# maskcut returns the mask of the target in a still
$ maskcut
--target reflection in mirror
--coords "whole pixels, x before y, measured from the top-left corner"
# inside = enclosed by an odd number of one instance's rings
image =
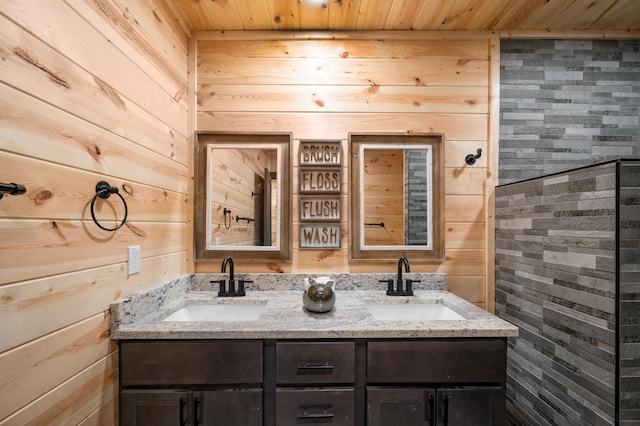
[[[433,191],[430,176],[432,149],[431,145],[417,146],[407,149],[400,145],[388,145],[381,148],[374,144],[370,145],[361,145],[362,177],[360,184],[361,216],[365,219],[361,225],[361,243],[365,246],[389,246],[420,245],[432,248],[432,226],[433,213],[431,199],[428,195]]]
[[[441,155],[442,135],[367,135],[350,135],[352,190],[351,259],[395,259],[403,255],[411,256],[417,260],[440,260],[442,256],[442,210],[443,205]]]
[[[276,219],[279,213],[281,193],[277,188],[280,146],[271,144],[258,145],[250,144],[229,144],[224,146],[207,144],[207,184],[207,249],[222,246],[278,246],[278,225]]]
[[[290,223],[289,202],[290,193],[289,180],[290,134],[227,134],[207,133],[198,135],[197,164],[197,186],[195,239],[196,243],[196,260],[216,259],[228,255],[238,258],[262,260],[287,260],[289,256]]]

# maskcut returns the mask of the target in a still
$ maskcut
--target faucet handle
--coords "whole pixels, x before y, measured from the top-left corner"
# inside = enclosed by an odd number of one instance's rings
[[[216,283],[220,285],[218,296],[224,295],[226,292],[226,281],[223,279],[219,280],[214,280],[210,281],[211,284],[215,284]]]
[[[390,295],[390,293],[393,293],[393,278],[388,278],[390,279],[381,280],[377,280],[381,283],[386,283],[387,285],[387,295]]]
[[[421,282],[421,280],[413,280],[409,278],[407,278],[406,281],[406,286],[405,291],[407,294],[405,295],[412,296],[413,296],[413,292],[412,285],[414,283]]]
[[[238,286],[237,296],[242,296],[246,295],[245,288],[245,284],[248,283],[254,283],[252,282],[254,281],[250,280],[239,279]]]

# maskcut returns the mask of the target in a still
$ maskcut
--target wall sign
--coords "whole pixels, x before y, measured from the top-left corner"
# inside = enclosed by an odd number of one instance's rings
[[[341,192],[341,168],[304,168],[300,167],[299,184],[299,193],[324,193],[328,194]]]
[[[300,152],[299,163],[300,166],[339,166],[342,164],[341,145],[341,141],[300,141],[299,154]]]
[[[300,221],[326,221],[330,222],[335,221],[339,221],[341,217],[341,201],[340,196],[331,197],[325,196],[301,196],[299,209],[300,215]]]
[[[304,224],[300,223],[300,248],[340,248],[342,235],[340,224]]]
[[[299,234],[299,247],[311,249],[341,249],[342,231],[341,223],[318,223],[322,222],[340,222],[341,216],[342,149],[340,141],[302,140],[299,145],[299,193],[312,195],[300,195],[299,213],[300,217]]]

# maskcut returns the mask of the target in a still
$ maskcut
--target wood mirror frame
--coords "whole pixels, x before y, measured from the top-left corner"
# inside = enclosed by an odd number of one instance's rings
[[[412,261],[421,262],[442,262],[444,253],[444,134],[349,134],[350,170],[350,248],[349,252],[350,260],[395,260],[404,255]],[[388,149],[393,146],[400,150],[414,146],[428,146],[431,153],[430,175],[431,181],[431,192],[430,197],[432,223],[429,227],[431,234],[431,245],[365,245],[364,240],[365,217],[364,192],[363,184],[366,165],[360,157],[361,151],[365,147],[376,149]],[[401,204],[404,210],[404,194],[399,194],[402,200]],[[387,193],[395,193],[391,189],[386,189]],[[382,220],[377,226],[384,227]]]
[[[260,261],[289,261],[291,257],[291,178],[291,155],[292,137],[291,133],[242,133],[200,132],[196,133],[195,152],[195,201],[194,242],[195,248],[194,261],[199,262],[219,260],[227,256],[237,259],[244,259]],[[240,149],[242,144],[246,144],[248,149],[254,149],[258,146],[263,145],[271,147],[278,146],[279,159],[277,184],[280,192],[279,203],[279,216],[277,220],[278,234],[276,244],[272,246],[249,245],[245,246],[226,245],[214,246],[207,244],[207,195],[210,190],[207,185],[207,168],[208,148],[212,145],[222,148],[227,146]]]

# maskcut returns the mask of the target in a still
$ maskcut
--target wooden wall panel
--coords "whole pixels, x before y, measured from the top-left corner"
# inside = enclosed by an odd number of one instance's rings
[[[438,57],[426,59],[414,59],[408,64],[404,61],[396,60],[357,58],[348,61],[340,58],[323,58],[312,61],[304,58],[260,58],[264,68],[255,69],[255,58],[242,58],[211,55],[204,58],[200,65],[199,83],[204,85],[211,84],[238,84],[242,83],[251,85],[270,84],[280,85],[285,84],[313,85],[319,82],[328,82],[340,79],[341,84],[390,86],[444,86],[448,85],[463,86],[473,86],[481,79],[486,79],[488,74],[486,59],[472,59],[461,61],[457,58]],[[277,71],[287,66],[288,73],[284,74]],[[377,81],[369,80],[375,74]],[[449,73],[443,73],[442,69],[448,69]]]
[[[29,157],[45,159],[50,162],[110,176],[127,176],[130,181],[152,183],[157,187],[182,193],[186,192],[186,182],[188,174],[186,163],[187,147],[179,144],[164,152],[158,153],[143,146],[133,143],[122,137],[44,102],[30,95],[0,83],[0,137],[2,141],[2,149]],[[25,127],[27,121],[29,126]]]
[[[0,323],[0,335],[4,336],[0,343],[0,351],[5,351],[80,321],[98,312],[107,311],[110,303],[129,294],[145,290],[168,280],[184,272],[185,256],[184,251],[173,254],[143,258],[141,264],[142,274],[127,276],[126,263],[122,262],[98,268],[79,270],[81,271],[0,286],[0,315],[3,319]]]
[[[20,425],[79,424],[89,415],[94,415],[96,411],[105,407],[104,401],[110,401],[118,391],[118,351],[114,351],[80,372],[68,380],[38,398],[4,420],[0,421],[0,425]],[[112,410],[114,405],[108,403],[106,407]]]
[[[27,344],[28,351],[20,348],[0,354],[0,391],[4,397],[0,408],[0,418],[3,418],[30,402],[36,397],[45,393],[53,387],[75,375],[79,370],[86,368],[113,352],[118,347],[109,337],[110,317],[106,311],[57,332],[50,334]]]
[[[53,3],[43,0],[17,0],[0,4],[0,162],[0,182],[16,182],[27,187],[25,195],[4,197],[0,202],[0,392],[4,396],[0,408],[0,424],[113,424],[117,423],[118,348],[109,337],[109,306],[112,301],[184,274],[187,269],[188,210],[191,155],[187,135],[187,38],[168,13],[164,2],[141,0],[127,6],[118,0],[108,0],[98,3],[87,0],[67,0]],[[127,225],[115,232],[101,231],[91,220],[90,203],[99,179],[118,187],[129,207]],[[123,216],[123,206],[116,196],[96,203],[96,213],[106,226],[115,226]],[[141,245],[142,265],[140,274],[127,276],[127,246]]]
[[[471,39],[451,41],[446,39],[446,35],[435,34],[431,40],[421,35],[416,37],[424,40],[417,40],[411,36],[403,39],[390,34],[387,38],[384,33],[361,32],[354,35],[345,34],[341,37],[337,32],[333,40],[324,39],[320,40],[291,40],[284,36],[278,40],[231,40],[233,35],[226,40],[212,32],[212,38],[219,38],[223,40],[202,39],[198,44],[198,55],[202,64],[207,64],[211,57],[262,58],[304,58],[308,60],[315,60],[319,58],[364,59],[376,60],[385,59],[410,60],[416,59],[421,60],[437,58],[451,58],[467,60],[487,60],[487,51],[489,39],[480,36]],[[487,80],[481,82],[484,86]]]
[[[347,207],[351,189],[348,185],[348,133],[353,132],[416,133],[442,132],[445,136],[445,259],[441,264],[420,263],[420,259],[411,259],[412,270],[428,272],[447,272],[453,291],[481,307],[487,308],[488,280],[487,248],[492,237],[487,230],[487,216],[491,213],[486,204],[487,180],[497,174],[494,149],[490,151],[495,123],[491,118],[496,101],[494,84],[495,64],[491,62],[492,48],[498,44],[497,38],[486,33],[468,34],[458,39],[431,33],[420,36],[408,34],[404,40],[401,33],[359,32],[335,34],[330,38],[305,39],[304,34],[290,38],[265,35],[264,40],[242,34],[197,33],[193,51],[196,56],[197,108],[195,129],[199,131],[253,131],[293,132],[295,153],[300,139],[338,139],[343,141],[343,211]],[[335,250],[299,249],[298,175],[297,158],[294,154],[293,177],[293,254],[291,264],[257,264],[253,262],[238,262],[236,270],[251,272],[265,271],[286,272],[386,272],[394,270],[395,264],[348,262],[348,209],[342,212],[342,248]],[[484,154],[474,166],[465,165],[464,158],[480,148]],[[198,263],[195,271],[217,271],[219,264]],[[395,22],[401,19],[403,11],[394,5],[389,12]]]
[[[0,40],[0,50],[8,53],[0,63],[0,72],[3,76],[4,83],[30,94],[71,114],[82,118],[129,140],[147,147],[159,153],[171,152],[171,147],[179,141],[180,137],[173,129],[119,92],[107,83],[66,58],[64,54],[52,49],[43,41],[36,38],[4,17],[0,17],[0,26],[2,30]]]
[[[487,89],[482,87],[383,86],[376,85],[356,86],[335,86],[325,87],[317,85],[309,86],[261,85],[199,85],[198,104],[204,111],[255,112],[281,111],[286,112],[326,112],[355,111],[369,113],[413,113],[417,112],[454,114],[487,113],[488,103]]]
[[[488,122],[486,114],[465,114],[463,123],[460,116],[455,114],[433,114],[407,113],[399,114],[391,112],[370,113],[350,112],[333,113],[257,112],[248,113],[236,112],[199,111],[197,114],[198,130],[209,129],[243,129],[247,131],[281,132],[292,131],[295,139],[315,139],[319,138],[342,139],[351,132],[445,132],[445,140],[470,140],[487,142]]]

